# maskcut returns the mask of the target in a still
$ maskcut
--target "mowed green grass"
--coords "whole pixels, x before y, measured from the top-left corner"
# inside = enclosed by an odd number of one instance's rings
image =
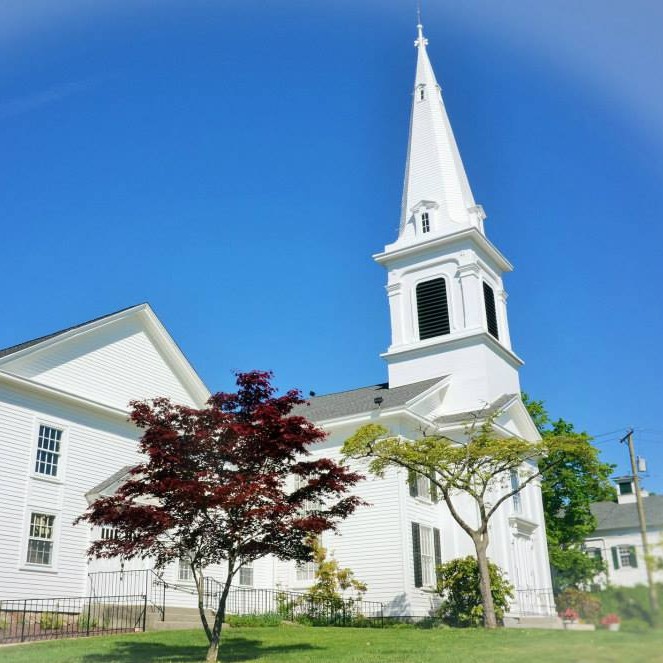
[[[221,661],[248,661],[302,663],[563,663],[663,663],[663,631],[640,634],[604,631],[588,632],[518,630],[501,630],[495,631],[443,629],[424,630],[406,629],[374,629],[290,627],[235,628],[224,633]],[[198,631],[175,631],[163,633],[146,633],[118,636],[54,641],[0,648],[0,663],[46,662],[51,663],[185,663],[203,660],[206,649],[204,635]]]

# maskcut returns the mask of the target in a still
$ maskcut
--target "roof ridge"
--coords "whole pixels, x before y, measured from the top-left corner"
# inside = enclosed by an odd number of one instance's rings
[[[444,376],[434,378],[430,378],[412,383],[401,385],[397,387],[390,387],[388,382],[379,383],[333,392],[312,396],[307,400],[311,400],[315,398],[320,398],[359,391],[376,387],[385,388],[390,391],[419,384],[426,382],[440,381]]]
[[[55,338],[66,333],[124,312],[147,304],[147,301],[142,303],[129,306],[118,310],[57,331],[26,341],[0,349],[0,359],[50,339]]]

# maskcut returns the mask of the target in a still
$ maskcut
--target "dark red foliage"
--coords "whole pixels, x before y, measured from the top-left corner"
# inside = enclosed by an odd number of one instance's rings
[[[305,402],[296,390],[277,397],[268,372],[237,373],[238,392],[214,394],[201,410],[174,404],[165,398],[132,403],[131,420],[144,431],[139,443],[146,460],[132,470],[132,477],[112,496],[99,499],[77,520],[96,525],[114,525],[119,532],[119,538],[95,541],[88,551],[90,556],[154,557],[158,567],[186,556],[198,569],[226,560],[232,569],[271,553],[282,559],[309,560],[312,553],[307,541],[326,530],[333,530],[362,503],[356,496],[347,495],[349,489],[363,477],[329,459],[310,460],[310,447],[324,439],[325,433],[303,417],[291,414],[294,407]],[[306,479],[299,490],[292,488],[294,474]],[[319,500],[320,505],[307,513],[304,507]]]

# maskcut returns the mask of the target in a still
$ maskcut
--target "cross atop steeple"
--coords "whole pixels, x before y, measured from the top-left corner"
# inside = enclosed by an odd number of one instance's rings
[[[483,232],[483,210],[475,203],[435,75],[426,48],[428,41],[424,35],[422,24],[420,20],[417,26],[418,35],[414,43],[418,51],[412,107],[408,150],[398,243],[411,243],[454,232],[460,229],[473,226]]]

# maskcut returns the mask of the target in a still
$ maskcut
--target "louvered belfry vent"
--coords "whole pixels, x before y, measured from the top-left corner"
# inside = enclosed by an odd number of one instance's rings
[[[499,339],[499,334],[497,320],[495,298],[493,288],[485,282],[483,282],[483,287],[487,326],[490,334],[497,339]]]
[[[446,284],[444,278],[438,278],[418,284],[416,289],[417,307],[420,340],[450,334],[450,326]]]

